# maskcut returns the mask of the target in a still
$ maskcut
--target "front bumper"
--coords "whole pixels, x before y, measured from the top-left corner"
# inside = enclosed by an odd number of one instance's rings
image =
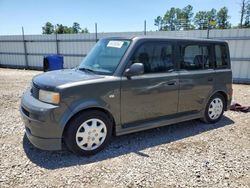
[[[59,106],[54,105],[45,103],[38,100],[34,98],[28,89],[23,95],[21,102],[20,110],[25,126],[25,131],[28,138],[31,143],[38,148],[45,150],[60,150],[62,147],[62,136],[63,130],[60,126],[60,121],[61,111]]]
[[[34,146],[40,149],[45,150],[53,150],[51,151],[57,150],[61,150],[61,139],[57,139],[45,138],[37,137],[32,135],[30,129],[26,127],[25,128],[25,132],[28,139]]]

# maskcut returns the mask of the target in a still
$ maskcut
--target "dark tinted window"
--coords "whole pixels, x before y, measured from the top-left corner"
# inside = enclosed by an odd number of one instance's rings
[[[173,61],[172,45],[167,43],[166,44],[162,43],[144,43],[143,45],[138,48],[132,58],[132,63],[143,63],[144,65],[145,73],[157,73],[166,72],[174,68]]]
[[[227,49],[225,45],[215,45],[215,49],[216,63],[215,67],[218,68],[226,68],[228,67],[228,63],[229,59],[228,58]]]
[[[181,47],[181,69],[192,70],[199,70],[203,69],[214,68],[210,59],[210,55],[211,51],[209,46],[201,45],[187,45]]]

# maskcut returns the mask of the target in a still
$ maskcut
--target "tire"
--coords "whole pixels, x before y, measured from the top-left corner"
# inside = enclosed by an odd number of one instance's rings
[[[65,131],[64,137],[64,141],[68,149],[75,153],[75,154],[84,156],[91,155],[95,154],[100,151],[106,146],[107,146],[112,136],[112,122],[106,114],[100,111],[94,110],[90,110],[92,111],[87,111],[82,113],[78,115],[73,119],[70,122]]]
[[[215,123],[219,121],[223,115],[225,107],[225,99],[221,94],[217,93],[218,94],[213,95],[209,100],[206,106],[206,107],[203,119],[202,120],[207,123]]]

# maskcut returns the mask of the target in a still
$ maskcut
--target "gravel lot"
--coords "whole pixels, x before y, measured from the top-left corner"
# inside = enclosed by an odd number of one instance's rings
[[[219,123],[207,125],[198,121],[191,121],[133,134],[113,138],[111,145],[101,153],[91,157],[78,157],[66,150],[55,152],[42,151],[35,148],[30,144],[24,134],[24,126],[21,120],[18,109],[19,109],[20,98],[23,92],[29,85],[32,77],[41,72],[35,71],[14,70],[8,69],[0,69],[0,187],[121,187],[234,187],[250,187],[250,113],[244,113],[228,111]],[[250,105],[250,85],[234,85],[234,99],[241,104]]]

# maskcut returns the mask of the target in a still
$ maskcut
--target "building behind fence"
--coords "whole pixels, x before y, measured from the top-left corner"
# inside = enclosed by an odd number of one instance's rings
[[[56,54],[63,55],[65,68],[71,68],[77,66],[82,60],[94,45],[98,39],[105,37],[128,37],[145,35],[145,32],[120,32],[118,33],[107,33],[75,34],[63,34],[41,35],[22,35],[0,36],[0,67],[26,68],[41,69],[43,65],[43,58],[45,55]],[[235,82],[250,83],[250,29],[230,29],[226,30],[210,30],[209,37],[213,39],[220,39],[228,41],[230,49],[232,63],[233,77]],[[191,31],[169,31],[147,32],[146,35],[152,36],[175,37],[184,37],[207,38],[207,30],[193,30]]]

